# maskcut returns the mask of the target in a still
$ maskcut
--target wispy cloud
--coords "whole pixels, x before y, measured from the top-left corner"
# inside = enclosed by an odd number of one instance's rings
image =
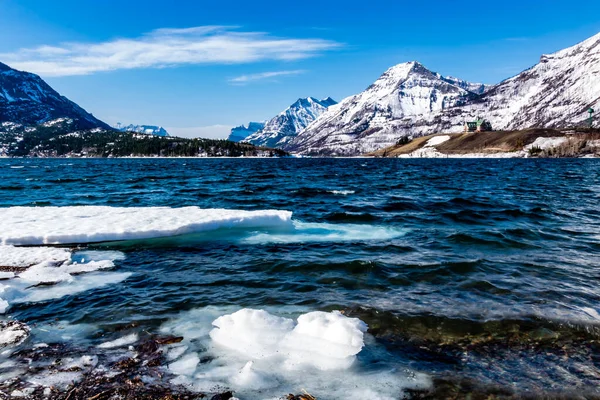
[[[239,31],[236,27],[216,26],[202,26],[182,29],[162,28],[135,38],[123,38],[97,43],[65,43],[55,46],[45,45],[33,48],[24,48],[12,53],[0,53],[0,60],[14,68],[32,72],[45,76],[59,76],[82,75],[122,69],[151,68],[163,68],[181,65],[204,64],[240,64],[271,60],[293,61],[313,57],[342,46],[340,43],[324,39],[282,38],[263,32],[251,32]]]
[[[286,76],[300,75],[306,72],[305,70],[285,70],[283,71],[277,71],[267,72],[245,75],[230,79],[229,82],[233,84],[246,84],[246,83]]]

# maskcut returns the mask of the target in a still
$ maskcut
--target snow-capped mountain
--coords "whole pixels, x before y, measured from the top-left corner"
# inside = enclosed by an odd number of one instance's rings
[[[167,137],[171,135],[162,127],[149,125],[137,125],[129,124],[131,125],[126,125],[118,123],[113,127],[116,129],[123,132],[133,132],[163,137]]]
[[[588,40],[556,53],[542,56],[537,65],[480,93],[466,90],[473,87],[455,78],[445,78],[428,70],[418,63],[401,64],[388,70],[382,77],[364,92],[346,99],[336,106],[332,107],[297,136],[285,149],[305,154],[336,155],[358,155],[392,145],[402,136],[419,136],[441,132],[462,132],[464,122],[480,117],[490,121],[495,130],[512,130],[533,127],[561,128],[581,124],[587,116],[587,109],[600,107],[600,33]]]
[[[62,118],[73,119],[73,125],[82,128],[93,128],[97,127],[110,128],[107,124],[97,119],[73,102],[58,93],[37,75],[31,73],[15,70],[4,64],[0,63],[0,122],[6,121],[26,125],[36,125]]]
[[[265,125],[265,122],[250,122],[247,127],[243,125],[233,128],[230,133],[227,140],[235,142],[239,142],[244,140],[249,136],[263,129]]]
[[[417,62],[410,62],[397,65],[389,69],[373,84],[362,93],[347,98],[338,104],[331,107],[284,148],[294,151],[315,154],[362,154],[366,148],[369,151],[394,144],[400,135],[397,128],[397,124],[424,114],[429,114],[467,103],[476,94],[449,82],[439,74],[433,73]]]
[[[299,99],[288,108],[266,123],[264,128],[247,137],[244,141],[257,146],[261,146],[277,148],[281,148],[285,146],[301,131],[321,115],[331,106],[337,104],[334,100],[329,97],[323,100],[319,100],[312,97]]]

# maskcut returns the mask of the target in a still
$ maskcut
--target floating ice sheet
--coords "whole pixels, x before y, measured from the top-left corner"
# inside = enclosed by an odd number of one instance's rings
[[[248,211],[217,209],[201,209],[197,207],[172,208],[164,207],[122,208],[99,206],[75,206],[73,207],[15,207],[0,209],[0,219],[3,225],[0,235],[0,244],[26,245],[91,243],[110,241],[148,239],[183,235],[230,228],[276,228],[290,226],[292,212],[275,210],[257,211]]]

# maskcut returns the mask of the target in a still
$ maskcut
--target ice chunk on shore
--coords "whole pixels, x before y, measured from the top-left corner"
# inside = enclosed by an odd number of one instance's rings
[[[190,376],[194,374],[196,368],[200,361],[199,357],[196,353],[192,353],[185,356],[179,360],[169,364],[169,370],[178,375],[183,375]]]
[[[158,238],[190,234],[221,229],[242,228],[274,228],[291,226],[291,212],[278,210],[250,211],[215,209],[201,209],[197,207],[171,208],[165,207],[123,208],[100,206],[74,206],[72,207],[13,207],[0,209],[0,218],[3,222],[3,228],[0,234],[0,244],[30,245],[53,244],[70,244]]]
[[[365,323],[355,318],[349,318],[338,312],[327,313],[323,312],[313,312],[300,316],[296,323],[291,319],[274,316],[263,310],[244,309],[232,314],[220,317],[212,323],[216,328],[210,332],[210,337],[220,345],[239,352],[253,359],[262,359],[278,355],[284,358],[287,366],[293,368],[303,365],[310,365],[322,370],[346,369],[352,364],[364,345],[363,337],[368,328]]]
[[[364,334],[367,330],[367,325],[362,321],[356,318],[349,318],[337,311],[331,313],[313,312],[302,315],[298,318],[298,323],[294,329],[285,339],[283,346],[289,350],[289,363],[312,365],[322,370],[339,369],[345,369],[351,366],[355,359],[355,355],[361,351],[364,345]]]
[[[171,380],[171,384],[182,385],[191,390],[203,393],[212,392],[217,388],[232,390],[243,399],[276,399],[283,393],[300,393],[304,389],[322,399],[368,398],[383,400],[400,399],[406,389],[424,389],[430,386],[429,378],[394,362],[382,361],[380,353],[386,351],[364,332],[367,327],[361,320],[347,317],[340,313],[312,312],[301,314],[307,309],[296,307],[270,307],[265,310],[239,310],[229,307],[208,307],[187,311],[164,324],[160,331],[165,334],[185,337],[180,345],[185,353],[177,352],[172,359],[178,360],[169,364],[169,371],[177,376]],[[254,349],[267,347],[269,342],[273,344],[267,351]],[[362,354],[360,360],[367,363],[358,363],[357,354]],[[196,357],[204,361],[195,365]],[[211,322],[215,322],[213,330],[209,329]],[[293,315],[299,318],[284,318]],[[265,340],[263,334],[270,335]]]
[[[99,345],[98,344],[98,348],[105,349],[109,349],[127,346],[136,343],[139,339],[138,335],[135,333],[119,338],[112,341],[105,342]]]
[[[1,298],[0,299],[0,314],[4,314],[9,307],[9,303],[5,300]]]
[[[213,329],[210,333],[211,338],[216,342],[228,348],[235,350],[255,359],[258,359],[270,357],[280,352],[280,345],[283,340],[293,329],[295,324],[293,320],[275,316],[263,310],[244,309],[232,314],[221,316],[212,323],[218,329]]]
[[[24,324],[17,321],[0,321],[0,348],[21,343],[29,336],[29,328]]]

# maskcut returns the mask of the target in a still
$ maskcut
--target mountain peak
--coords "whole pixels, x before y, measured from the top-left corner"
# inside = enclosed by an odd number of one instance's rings
[[[309,97],[305,98],[300,98],[287,109],[298,109],[315,107],[317,105],[326,108],[332,105],[337,104],[331,97],[327,97],[326,99],[320,100],[314,97]],[[288,111],[286,110],[284,113]]]
[[[264,128],[250,135],[244,141],[258,146],[275,147],[282,147],[293,139],[303,130],[328,109],[328,107],[337,103],[330,97],[320,100],[314,97],[298,98],[291,106],[290,106],[265,124]]]
[[[109,128],[109,126],[84,110],[76,104],[62,96],[37,75],[28,72],[18,71],[0,62],[0,122],[11,122],[26,125],[37,125],[61,119],[69,119],[74,121],[74,126],[84,129],[98,127]]]
[[[9,71],[13,69],[7,65],[2,63],[1,61],[0,63],[0,71]]]

